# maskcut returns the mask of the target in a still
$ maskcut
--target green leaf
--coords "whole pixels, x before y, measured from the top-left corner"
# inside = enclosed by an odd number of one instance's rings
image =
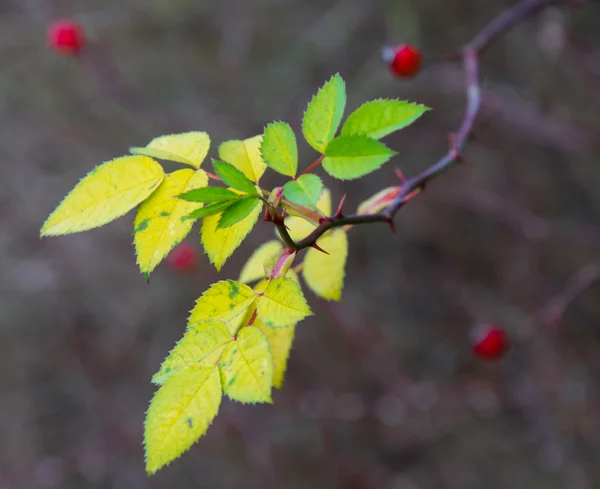
[[[389,149],[385,144],[365,136],[339,136],[330,143],[326,150],[325,157],[323,160],[323,167],[327,173],[336,178],[344,180],[356,179],[373,171],[378,169],[394,155],[397,153]]]
[[[257,327],[245,327],[239,333],[236,340],[230,343],[223,353],[219,365],[224,393],[232,399],[245,403],[271,402],[271,392],[273,376],[273,362],[267,337]]]
[[[272,327],[284,327],[298,322],[308,315],[312,313],[300,288],[299,284],[292,279],[287,277],[279,277],[269,282],[264,291],[262,296],[257,299],[257,314],[259,319],[266,325]]]
[[[41,229],[41,236],[52,236],[61,235],[84,231],[101,226],[127,213],[155,192],[165,177],[163,169],[159,163],[147,156],[124,156],[104,163],[98,166],[86,175],[64,199],[48,218]]]
[[[225,209],[232,205],[232,201],[224,201],[209,205],[208,205],[194,211],[183,218],[184,220],[191,219],[198,219],[217,214],[221,212]]]
[[[192,328],[197,324],[210,320],[217,320],[225,323],[231,335],[235,334],[241,325],[241,322],[245,313],[253,304],[257,296],[255,292],[247,285],[231,280],[221,281],[214,284],[207,290],[202,295],[196,302],[196,304],[188,320],[188,327]]]
[[[223,211],[218,224],[218,228],[224,228],[232,226],[246,217],[261,203],[256,196],[248,196],[240,198]]]
[[[366,103],[357,109],[348,117],[343,126],[341,131],[341,135],[360,135],[367,136],[374,139],[379,139],[396,131],[408,126],[418,119],[425,111],[430,110],[426,106],[396,99],[378,99]]]
[[[239,195],[227,189],[218,187],[205,187],[203,188],[195,189],[181,194],[177,196],[180,199],[190,202],[213,203],[235,200],[239,198]]]
[[[306,174],[298,177],[296,180],[287,182],[283,188],[283,192],[286,199],[291,202],[299,205],[308,207],[315,208],[323,190],[323,184],[321,180],[317,175],[311,174]]]
[[[306,140],[314,149],[323,154],[326,148],[335,135],[342,119],[346,103],[346,98],[345,83],[339,74],[335,74],[330,80],[325,83],[311,101],[304,115],[302,126],[303,133]]]
[[[174,134],[166,135],[154,138],[145,148],[138,147],[130,148],[131,153],[187,164],[197,169],[201,164],[207,155],[210,145],[210,138],[208,134],[204,132],[187,132],[189,133]]]
[[[213,166],[217,175],[223,180],[223,182],[229,186],[246,193],[255,194],[257,193],[255,186],[243,173],[232,165],[228,163],[216,160],[213,160]]]
[[[264,160],[269,167],[282,174],[287,176],[294,177],[297,171],[298,161],[298,154],[296,138],[294,132],[288,124],[283,122],[275,122],[268,125],[265,129],[260,150]]]
[[[205,368],[196,363],[168,379],[165,383],[155,394],[150,404],[145,421],[144,440],[146,464],[146,472],[150,475],[177,458],[187,450],[203,435],[218,412],[222,397],[222,389],[218,367]]]
[[[212,314],[213,319],[192,323],[163,362],[159,370],[151,379],[153,383],[161,385],[178,372],[194,364],[200,364],[205,367],[209,367],[215,365],[227,344],[232,341],[233,335],[228,329],[228,325],[215,318],[221,319],[224,314]]]

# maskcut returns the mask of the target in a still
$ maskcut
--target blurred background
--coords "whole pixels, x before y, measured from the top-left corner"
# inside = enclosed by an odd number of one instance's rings
[[[132,214],[98,230],[66,237],[39,240],[39,230],[45,218],[81,177],[98,164],[165,133],[193,130],[209,131],[213,141],[254,136],[271,120],[287,120],[298,130],[305,105],[317,88],[336,71],[347,81],[350,111],[368,98],[395,97],[420,102],[434,108],[414,125],[386,141],[401,154],[377,173],[354,183],[328,180],[335,200],[348,192],[347,209],[396,181],[394,166],[413,176],[447,152],[448,135],[458,127],[466,100],[460,64],[432,63],[411,81],[394,79],[379,56],[382,45],[411,42],[428,55],[453,52],[513,1],[445,0],[144,0],[0,0],[0,118],[0,488],[349,488],[353,489],[600,488],[600,252],[600,6],[592,1],[580,9],[548,8],[494,43],[481,64],[484,104],[464,157],[469,162],[438,179],[396,216],[397,236],[379,224],[353,228],[343,302],[327,303],[306,292],[315,315],[299,325],[283,389],[274,394],[274,405],[244,406],[226,401],[208,433],[184,456],[148,480],[143,470],[143,416],[154,391],[149,379],[183,331],[196,298],[217,278],[235,278],[254,247],[273,236],[272,226],[261,223],[218,275],[202,254],[197,226],[187,240],[200,255],[190,271],[163,262],[148,285],[136,267],[132,243]],[[89,41],[79,60],[53,52],[47,45],[46,26],[63,16],[82,23]],[[474,324],[498,323],[510,334],[512,348],[503,360],[492,362],[474,356],[469,338]],[[300,148],[305,167],[312,161],[313,151],[305,145]]]

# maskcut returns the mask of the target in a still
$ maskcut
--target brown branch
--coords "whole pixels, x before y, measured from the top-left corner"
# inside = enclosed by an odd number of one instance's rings
[[[573,301],[590,287],[600,280],[600,261],[596,261],[586,265],[569,278],[562,291],[553,296],[539,312],[538,316],[541,323],[550,326],[555,325],[561,318],[564,314],[566,310]]]
[[[502,12],[481,30],[471,41],[464,45],[460,51],[464,70],[467,101],[462,121],[457,132],[452,135],[452,144],[448,152],[438,161],[418,175],[407,179],[399,188],[398,196],[382,211],[372,214],[344,216],[340,215],[325,219],[308,236],[296,243],[287,241],[285,245],[297,251],[313,246],[320,237],[330,229],[342,226],[379,222],[391,224],[394,216],[415,194],[415,190],[424,189],[427,183],[462,161],[461,152],[468,140],[481,105],[481,87],[479,79],[479,59],[489,45],[501,35],[527,18],[545,8],[554,5],[574,5],[580,3],[579,0],[523,0]]]

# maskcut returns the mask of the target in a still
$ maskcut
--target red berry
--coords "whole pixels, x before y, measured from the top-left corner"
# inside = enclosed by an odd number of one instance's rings
[[[407,78],[413,77],[421,70],[422,56],[418,49],[408,44],[404,44],[393,48],[384,48],[382,54],[385,61],[389,64],[390,70],[394,75]]]
[[[175,247],[169,254],[167,258],[167,262],[171,268],[181,271],[191,271],[196,267],[197,261],[197,251],[195,247],[189,243],[183,242]]]
[[[82,26],[73,21],[66,19],[62,20],[59,20],[50,25],[47,32],[49,45],[56,51],[62,54],[71,55],[77,55],[85,44],[85,36]]]
[[[475,328],[472,334],[472,347],[474,354],[481,358],[491,360],[501,358],[507,351],[509,347],[509,339],[505,330],[499,326],[491,324],[487,324]]]

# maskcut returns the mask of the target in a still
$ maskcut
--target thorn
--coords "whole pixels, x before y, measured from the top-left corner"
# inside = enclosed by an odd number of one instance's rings
[[[269,207],[267,205],[266,210],[266,211],[264,219],[265,222],[270,222],[273,220],[271,215]]]
[[[321,252],[326,254],[329,255],[329,253],[323,249],[315,242],[311,244],[311,247],[316,249]]]
[[[286,209],[283,209],[281,214],[281,218],[284,219],[286,216]]]
[[[400,169],[395,169],[395,173],[402,183],[405,183],[407,179],[403,173]]]
[[[337,209],[337,211],[335,215],[336,218],[340,218],[343,216],[342,211],[342,210],[346,197],[347,194],[344,194],[341,199]]]
[[[409,201],[421,192],[422,190],[421,188],[417,188],[408,194],[402,201],[404,203],[408,202]]]
[[[386,216],[386,221],[390,227],[393,234],[396,235],[397,235],[397,231],[392,217],[390,216]]]
[[[252,314],[248,322],[248,325],[246,326],[251,326],[255,322],[257,315],[257,309],[255,309]]]

